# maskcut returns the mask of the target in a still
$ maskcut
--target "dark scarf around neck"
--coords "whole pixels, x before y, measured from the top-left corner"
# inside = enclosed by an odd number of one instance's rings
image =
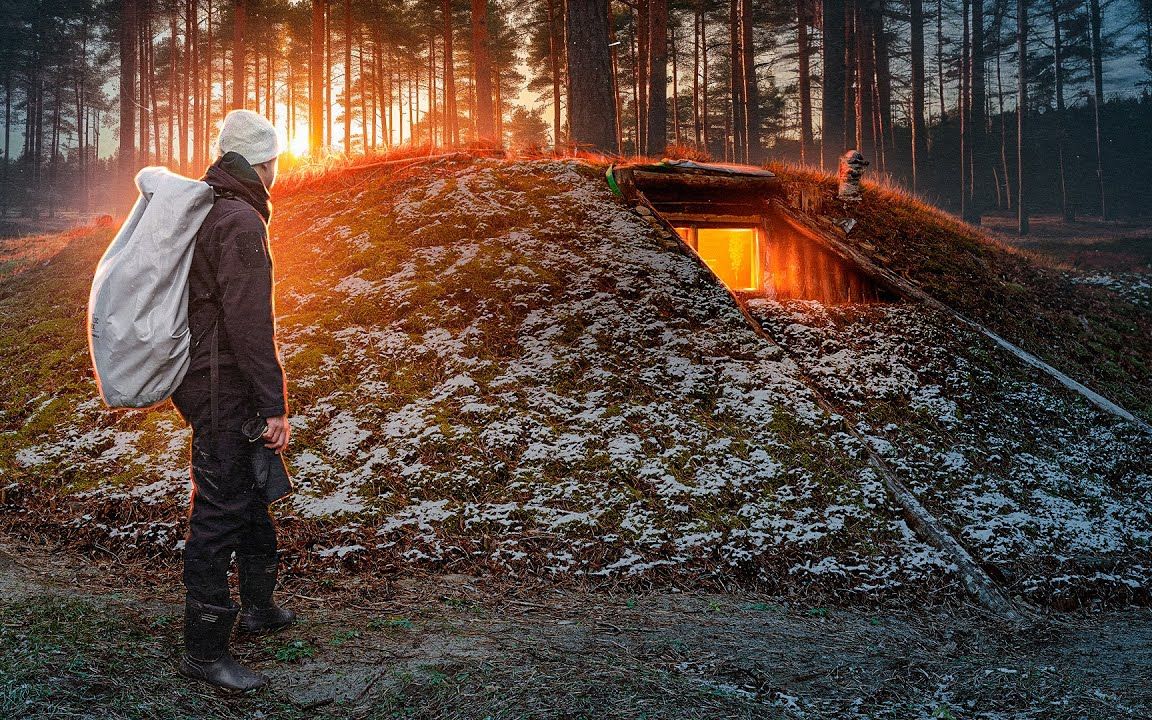
[[[230,151],[221,156],[208,170],[204,178],[220,195],[231,196],[249,203],[264,219],[266,223],[270,221],[271,211],[270,195],[256,171],[241,154]]]

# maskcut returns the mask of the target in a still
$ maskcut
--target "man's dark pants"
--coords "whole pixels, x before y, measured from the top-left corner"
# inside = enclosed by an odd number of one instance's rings
[[[233,366],[221,365],[219,369],[217,431],[213,437],[211,414],[210,373],[208,369],[188,374],[172,398],[179,412],[193,428],[192,451],[193,493],[188,532],[185,543],[183,580],[188,594],[200,602],[222,607],[231,606],[228,582],[228,571],[231,556],[275,557],[277,549],[276,535],[262,491],[256,488],[250,459],[257,443],[250,442],[241,431],[242,422],[255,415],[246,378]]]

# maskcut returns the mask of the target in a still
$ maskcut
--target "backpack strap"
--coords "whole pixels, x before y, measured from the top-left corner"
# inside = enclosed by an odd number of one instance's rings
[[[219,305],[216,318],[213,322],[210,355],[210,395],[211,435],[213,448],[218,448],[219,420],[219,352],[218,343],[220,312]]]

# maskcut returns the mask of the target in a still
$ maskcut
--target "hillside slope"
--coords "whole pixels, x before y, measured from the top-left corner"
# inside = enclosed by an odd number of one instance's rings
[[[1152,446],[1147,438],[984,348],[955,369],[951,338],[877,309],[859,309],[872,332],[888,341],[873,348],[874,368],[848,350],[828,364],[853,317],[828,322],[816,308],[783,322],[792,308],[758,308],[757,315],[784,347],[754,332],[733,299],[695,259],[673,247],[610,193],[598,169],[575,162],[520,162],[458,159],[329,174],[278,192],[272,223],[281,347],[289,375],[295,437],[290,459],[300,489],[280,506],[287,547],[298,571],[326,563],[379,574],[412,567],[608,580],[749,582],[790,594],[845,590],[868,594],[959,594],[949,562],[914,537],[889,501],[842,416],[821,411],[812,389],[879,424],[851,394],[872,392],[910,346],[933,360],[931,374],[917,375],[916,402],[886,406],[884,423],[924,440],[923,447],[894,441],[882,452],[982,560],[1000,562],[1013,589],[1046,598],[1053,571],[1069,576],[1065,590],[1146,593]],[[78,235],[50,261],[0,281],[0,501],[7,530],[135,557],[174,562],[183,532],[188,432],[170,406],[146,412],[108,413],[94,396],[83,332],[88,280],[111,231]],[[1107,536],[1108,546],[1082,548],[1067,522],[1036,523],[1036,507],[1024,503],[995,517],[1047,558],[1089,554],[1094,560],[1069,569],[1011,556],[1014,547],[961,512],[971,479],[990,494],[1015,483],[1027,497],[1040,497],[1016,472],[1024,438],[1033,438],[1036,456],[1075,486],[1051,513],[1074,520],[1079,533]],[[1069,410],[1063,430],[1041,433],[969,411],[1007,385],[1023,399],[1048,393]],[[950,461],[940,453],[959,437],[979,437],[959,452],[965,458],[1001,443],[1012,459],[979,466],[986,483],[958,465],[943,480],[923,469]],[[962,433],[949,428],[945,416],[964,410]],[[987,385],[953,382],[956,375],[988,378]],[[1059,454],[1070,436],[1077,450]]]

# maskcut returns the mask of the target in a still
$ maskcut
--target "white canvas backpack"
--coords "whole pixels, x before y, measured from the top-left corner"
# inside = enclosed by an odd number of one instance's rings
[[[101,397],[108,406],[116,408],[138,408],[156,405],[171,396],[183,379],[189,365],[190,334],[187,321],[188,279],[197,232],[213,204],[214,192],[208,184],[173,173],[162,167],[145,167],[134,178],[141,196],[98,264],[92,284],[88,307],[89,346]]]

